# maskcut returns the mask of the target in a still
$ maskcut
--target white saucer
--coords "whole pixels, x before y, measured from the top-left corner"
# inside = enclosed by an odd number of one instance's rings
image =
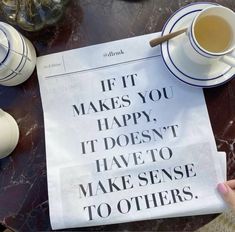
[[[172,74],[180,80],[186,83],[194,86],[203,87],[213,87],[219,85],[226,82],[232,78],[235,73],[235,69],[228,65],[223,63],[220,61],[216,61],[210,64],[198,64],[190,60],[185,53],[183,46],[188,39],[188,37],[184,34],[166,42],[161,45],[161,51],[163,59],[165,64]],[[164,27],[162,31],[162,35],[165,35],[183,28],[187,28],[191,23],[193,19],[197,14],[197,13],[206,8],[213,5],[217,5],[219,4],[207,3],[193,3],[177,11],[167,22]]]

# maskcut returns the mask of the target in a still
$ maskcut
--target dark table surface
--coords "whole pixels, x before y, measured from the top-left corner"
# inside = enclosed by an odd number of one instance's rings
[[[0,160],[0,223],[16,231],[51,231],[49,216],[46,169],[46,161],[43,116],[42,108],[36,71],[31,78],[20,86],[12,87],[0,87],[0,108],[8,112],[16,119],[20,129],[20,139],[17,147],[11,156]],[[191,2],[198,2],[191,0],[71,0],[61,21],[54,26],[35,33],[21,32],[32,41],[37,50],[38,56],[42,55],[96,44],[160,31],[168,17],[179,8]],[[219,151],[227,151],[228,179],[235,178],[235,78],[233,80],[219,87],[204,90],[210,118],[217,145]],[[90,231],[192,231],[204,225],[216,217],[218,215],[206,215],[189,217],[154,220],[88,228],[84,229]],[[210,2],[216,2],[235,10],[235,0],[213,0]]]

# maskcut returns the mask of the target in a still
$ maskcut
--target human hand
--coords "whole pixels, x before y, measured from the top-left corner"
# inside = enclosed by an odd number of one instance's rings
[[[220,193],[223,198],[225,201],[234,212],[235,212],[235,178],[234,180],[230,180],[223,183],[218,184],[217,188],[219,193]]]

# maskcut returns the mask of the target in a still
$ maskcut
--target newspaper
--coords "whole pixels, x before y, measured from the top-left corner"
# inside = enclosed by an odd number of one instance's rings
[[[226,207],[216,190],[216,185],[225,179],[224,159],[217,152],[213,134],[202,89],[191,87],[175,79],[166,68],[162,59],[159,48],[150,48],[148,44],[149,40],[157,36],[157,34],[146,35],[39,57],[37,63],[37,69],[44,115],[50,219],[53,229],[91,226],[157,218],[176,217],[180,216],[221,212]]]

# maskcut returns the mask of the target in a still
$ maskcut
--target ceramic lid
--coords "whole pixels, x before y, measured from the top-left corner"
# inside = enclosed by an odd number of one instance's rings
[[[5,61],[7,58],[9,54],[10,50],[10,46],[9,41],[6,34],[3,30],[4,29],[0,28],[0,67],[2,63],[5,62]]]

